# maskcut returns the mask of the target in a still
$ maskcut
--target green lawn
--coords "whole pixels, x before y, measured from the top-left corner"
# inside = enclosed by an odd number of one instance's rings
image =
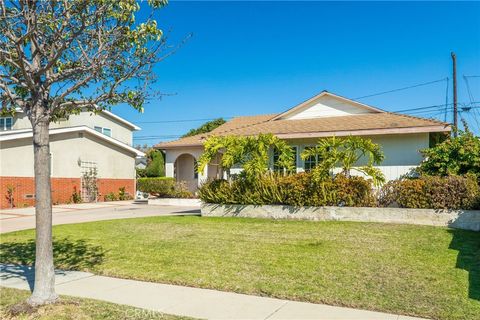
[[[95,319],[114,320],[120,319],[131,320],[173,320],[188,319],[164,314],[156,312],[140,309],[88,299],[83,299],[68,297],[62,297],[59,303],[44,306],[20,313],[12,312],[12,306],[17,304],[17,309],[19,304],[26,300],[31,293],[27,291],[0,287],[0,319],[28,319],[57,320],[61,319],[66,320],[79,320]]]
[[[480,319],[480,233],[435,227],[368,223],[339,222],[279,221],[255,219],[183,217],[153,217],[146,218],[106,221],[54,227],[57,268],[84,270],[105,275],[200,287],[374,310],[442,319]],[[1,235],[0,261],[31,264],[34,256],[34,231],[30,230]]]

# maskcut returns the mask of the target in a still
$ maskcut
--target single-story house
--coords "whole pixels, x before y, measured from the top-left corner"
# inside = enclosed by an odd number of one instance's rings
[[[428,148],[435,135],[444,135],[449,133],[451,129],[448,123],[417,117],[389,112],[331,93],[324,91],[319,94],[279,114],[272,114],[236,117],[207,134],[201,134],[158,144],[154,147],[164,150],[166,154],[166,176],[186,181],[192,190],[199,185],[204,179],[224,177],[224,173],[219,163],[221,154],[201,173],[196,172],[196,162],[203,153],[203,144],[208,137],[214,135],[218,136],[233,135],[249,136],[264,133],[271,133],[282,139],[286,140],[296,151],[296,169],[298,173],[314,167],[316,159],[301,160],[300,154],[304,149],[315,145],[319,138],[325,137],[354,135],[368,138],[381,146],[385,156],[383,163],[378,167],[384,174],[387,180],[395,179],[408,172],[422,161],[421,149]],[[270,163],[273,168],[273,151]]]
[[[144,154],[132,147],[133,137],[133,131],[140,130],[140,128],[126,120],[108,111],[104,111],[94,114],[85,110],[77,115],[51,123],[50,128],[50,143],[51,157],[50,162],[52,178],[52,203],[66,203],[73,200],[74,193],[84,201],[92,201],[92,188],[88,188],[86,180],[89,172],[97,172],[93,174],[98,190],[96,195],[97,201],[102,201],[105,195],[111,192],[117,193],[122,186],[130,195],[135,196],[136,181],[135,158]],[[14,206],[19,207],[34,205],[35,194],[34,179],[34,165],[31,124],[27,116],[19,109],[13,117],[0,117],[0,208],[10,208],[9,190],[13,190]]]

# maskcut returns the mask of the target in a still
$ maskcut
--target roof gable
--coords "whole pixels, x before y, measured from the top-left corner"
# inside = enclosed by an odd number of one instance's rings
[[[310,119],[331,117],[348,116],[361,114],[378,113],[385,112],[385,111],[363,104],[353,100],[349,99],[323,91],[323,92],[280,114],[271,120],[291,120]]]

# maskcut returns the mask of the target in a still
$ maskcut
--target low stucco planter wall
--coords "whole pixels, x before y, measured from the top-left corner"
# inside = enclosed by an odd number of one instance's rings
[[[182,206],[200,206],[201,204],[201,200],[199,199],[176,198],[151,198],[153,199],[148,199],[148,204],[151,205],[163,205]]]
[[[438,226],[446,226],[456,228],[476,231],[480,231],[480,210],[445,210],[423,209],[387,208],[349,207],[298,207],[278,205],[265,205],[261,206],[249,205],[234,205],[202,204],[201,211],[202,216],[207,216],[226,217],[226,216],[280,219],[290,219],[324,221],[348,221],[411,224]]]

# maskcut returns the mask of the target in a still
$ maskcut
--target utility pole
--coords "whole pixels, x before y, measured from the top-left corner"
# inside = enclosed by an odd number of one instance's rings
[[[454,133],[454,137],[458,136],[457,135],[458,127],[458,119],[457,98],[457,87],[456,66],[456,56],[454,52],[451,52],[452,61],[453,65],[453,117]]]

